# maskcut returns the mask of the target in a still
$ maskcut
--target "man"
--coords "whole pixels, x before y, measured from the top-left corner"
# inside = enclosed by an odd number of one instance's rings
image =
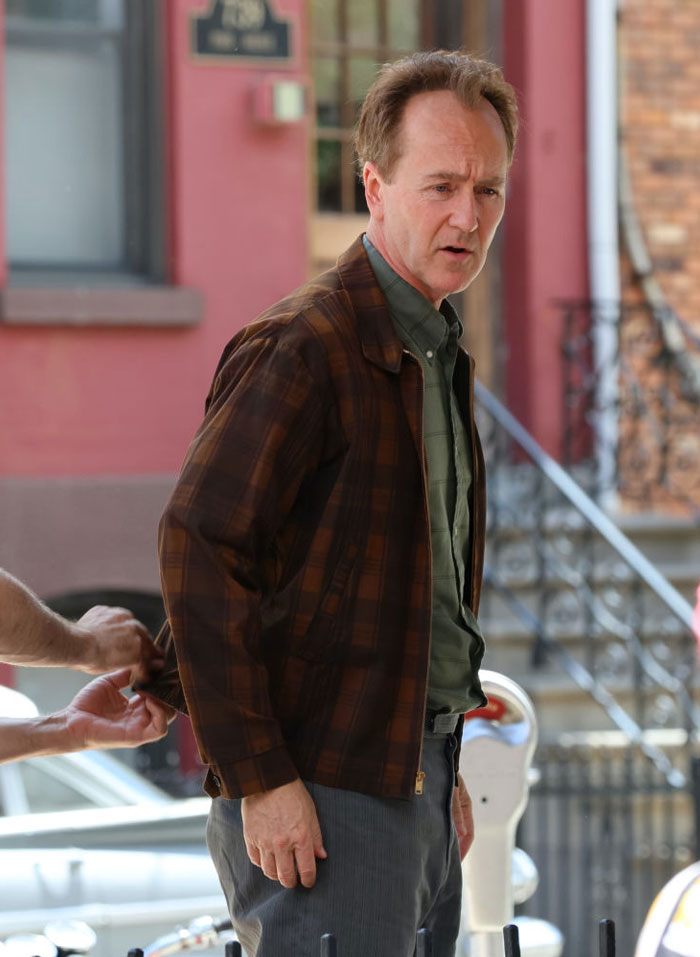
[[[135,676],[143,680],[162,665],[162,654],[152,641],[147,629],[125,609],[95,606],[76,622],[70,622],[53,612],[17,579],[0,569],[0,661],[25,666],[68,666],[92,675],[116,668],[120,670],[96,679],[81,690],[66,708],[52,715],[15,718],[0,717],[0,762],[26,757],[92,748],[133,747],[162,737],[166,732],[171,710],[141,694],[126,699],[120,692]]]
[[[214,798],[207,837],[240,939],[250,957],[316,954],[320,933],[333,932],[342,954],[411,957],[418,928],[431,927],[435,955],[453,954],[460,916],[461,860],[473,837],[469,796],[454,771],[463,712],[485,702],[477,676],[484,644],[476,621],[484,545],[484,473],[472,409],[473,362],[457,346],[462,327],[446,297],[463,289],[478,275],[502,215],[517,123],[514,93],[495,67],[462,54],[439,52],[414,56],[385,67],[366,97],[358,126],[357,147],[370,215],[369,227],[332,270],[277,304],[233,339],[222,356],[207,403],[207,410],[161,524],[162,579],[182,687],[208,774],[205,788]],[[172,669],[158,690],[172,704],[179,702]]]

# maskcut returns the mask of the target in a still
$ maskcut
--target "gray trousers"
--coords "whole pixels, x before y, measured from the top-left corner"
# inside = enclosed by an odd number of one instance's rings
[[[313,888],[286,889],[249,862],[242,833],[240,800],[214,799],[207,826],[207,842],[224,891],[233,923],[247,957],[319,957],[321,934],[332,933],[336,936],[338,957],[414,957],[417,930],[425,926],[433,932],[433,957],[454,957],[461,912],[461,863],[452,813],[454,735],[425,734],[423,750],[424,792],[408,801],[379,798],[305,782],[315,803],[328,859],[317,863],[317,881]]]

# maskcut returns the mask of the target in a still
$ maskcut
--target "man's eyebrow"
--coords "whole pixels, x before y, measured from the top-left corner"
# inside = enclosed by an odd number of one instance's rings
[[[424,178],[425,182],[436,180],[455,180],[464,181],[468,179],[468,177],[462,174],[452,171],[438,171],[427,174]]]
[[[467,175],[451,171],[444,170],[430,173],[423,178],[425,182],[442,181],[454,181],[463,182],[469,179]],[[504,186],[506,182],[506,177],[499,174],[492,177],[488,177],[482,180],[477,180],[477,185],[488,187]]]

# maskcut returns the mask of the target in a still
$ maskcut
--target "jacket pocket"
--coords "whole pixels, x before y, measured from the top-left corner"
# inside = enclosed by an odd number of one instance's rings
[[[310,661],[324,661],[334,651],[349,622],[350,608],[352,597],[350,593],[350,585],[353,571],[356,565],[359,552],[357,544],[351,542],[347,547],[337,566],[320,602],[318,610],[305,633],[296,639],[291,650],[292,654]]]

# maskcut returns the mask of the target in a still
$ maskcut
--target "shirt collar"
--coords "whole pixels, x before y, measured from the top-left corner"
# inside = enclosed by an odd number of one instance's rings
[[[433,360],[438,351],[449,337],[461,338],[463,328],[455,309],[447,299],[442,300],[439,311],[414,287],[397,274],[364,234],[362,239],[378,284],[387,301],[392,317],[399,331],[413,340],[429,361]]]

